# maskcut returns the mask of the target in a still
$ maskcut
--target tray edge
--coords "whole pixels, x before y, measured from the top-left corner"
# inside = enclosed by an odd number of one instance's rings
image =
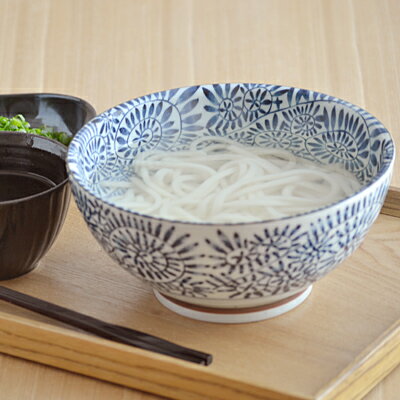
[[[381,212],[383,214],[390,215],[396,217],[400,217],[400,188],[390,186],[389,190],[383,205]]]
[[[378,338],[372,343],[346,368],[319,391],[315,396],[315,400],[338,400],[361,399],[376,385],[394,370],[400,363],[400,319],[389,328]]]
[[[202,400],[206,398],[212,400],[228,399],[233,400],[313,400],[308,397],[301,397],[248,383],[214,372],[208,367],[200,366],[168,357],[78,332],[6,313],[0,311],[0,352],[32,361],[114,383],[179,400]]]

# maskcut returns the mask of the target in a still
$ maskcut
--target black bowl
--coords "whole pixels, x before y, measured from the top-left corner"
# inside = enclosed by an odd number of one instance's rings
[[[32,270],[53,244],[62,226],[66,216],[70,199],[70,190],[65,162],[67,148],[59,142],[36,135],[17,132],[0,132],[0,280],[14,278]],[[30,93],[26,94],[0,94],[0,116],[11,117],[21,113],[33,128],[46,126],[73,136],[82,126],[96,115],[94,108],[87,102],[79,98],[66,95],[46,93]]]
[[[67,148],[60,143],[37,135],[15,132],[0,133],[0,280],[13,278],[31,271],[52,245],[64,222],[70,199],[70,189],[65,162]]]
[[[0,95],[0,116],[11,117],[19,114],[23,115],[33,128],[37,128],[45,125],[58,131],[62,131],[72,136],[86,123],[96,115],[95,109],[87,102],[79,98],[67,95],[46,93],[30,93],[26,94],[6,94]]]

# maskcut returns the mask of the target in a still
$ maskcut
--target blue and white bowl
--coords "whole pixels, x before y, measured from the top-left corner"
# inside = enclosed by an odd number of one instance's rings
[[[394,145],[389,133],[379,121],[367,112],[342,100],[323,94],[303,89],[273,85],[236,83],[186,87],[152,94],[120,104],[99,115],[80,130],[70,145],[67,161],[74,198],[92,233],[112,259],[138,279],[150,284],[161,302],[174,311],[193,318],[217,322],[247,322],[263,319],[283,313],[300,304],[309,294],[313,283],[330,272],[359,246],[379,213],[388,189],[394,162]],[[111,193],[100,184],[104,181],[127,179],[132,175],[132,166],[138,153],[156,149],[176,151],[187,148],[192,141],[202,135],[221,136],[255,147],[270,147],[287,149],[295,155],[322,165],[340,163],[359,180],[363,188],[351,196],[334,204],[296,216],[253,223],[192,223],[162,219],[121,208],[109,200]]]

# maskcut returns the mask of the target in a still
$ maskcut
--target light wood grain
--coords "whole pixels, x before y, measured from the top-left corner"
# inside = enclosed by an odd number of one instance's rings
[[[107,400],[159,400],[163,399],[162,397],[103,382],[96,379],[92,379],[76,374],[66,372],[59,369],[53,368],[8,356],[2,355],[0,359],[0,381],[4,398],[16,400],[25,399],[56,400],[79,400],[84,399]],[[20,378],[23,377],[23,385]]]
[[[7,399],[24,400],[28,398],[44,400],[83,400],[87,399],[100,400],[162,400],[166,398],[115,385],[68,372],[8,356],[2,355],[0,359],[0,381],[3,392],[7,395]],[[391,373],[379,386],[378,384],[363,400],[397,400],[400,392],[400,366]],[[22,386],[20,377],[24,377],[24,383]]]
[[[399,35],[400,3],[396,0],[271,0],[155,0],[149,1],[123,0],[1,0],[0,48],[4,51],[0,66],[2,77],[0,85],[1,92],[52,91],[81,96],[93,104],[99,112],[125,100],[155,91],[198,83],[235,81],[277,83],[303,87],[334,95],[364,107],[382,121],[397,140],[400,134],[400,98],[398,94],[400,87],[400,54]],[[400,171],[397,167],[392,184],[400,188]]]
[[[298,397],[279,393],[268,389],[255,387],[242,382],[237,378],[232,379],[214,375],[203,368],[186,363],[176,361],[172,359],[77,333],[67,332],[65,329],[49,326],[0,312],[0,351],[20,357],[113,382],[182,400],[188,399],[201,400],[207,397],[214,399],[233,399],[254,400],[266,398],[281,400],[297,400]]]
[[[361,399],[373,387],[379,382],[399,364],[400,352],[400,321],[398,321],[393,328],[389,330],[390,334],[385,333],[384,337],[379,338],[363,354],[359,356],[355,362],[342,372],[340,376],[336,377],[335,381],[328,384],[316,397],[319,398],[340,400],[353,399]],[[369,355],[372,348],[374,352],[373,358]],[[343,383],[350,380],[353,384],[345,384]],[[358,367],[357,371],[354,370]]]
[[[398,188],[392,187],[389,191],[384,203],[384,205],[382,209],[382,213],[389,215],[395,216],[396,217],[400,217],[400,189]]]
[[[400,279],[397,272],[400,255],[400,223],[396,217],[381,216],[363,244],[351,258],[326,278],[317,283],[310,298],[298,309],[281,317],[258,323],[230,326],[203,323],[178,316],[161,306],[155,299],[150,289],[113,264],[88,231],[76,207],[72,204],[66,223],[58,241],[36,270],[23,277],[5,282],[4,285],[115,323],[133,327],[200,350],[211,352],[216,360],[207,368],[192,365],[73,332],[44,318],[5,304],[0,304],[0,351],[128,386],[179,399],[262,399],[309,399],[358,398],[400,363],[400,308],[398,302]]]
[[[0,0],[0,93],[12,93],[49,91],[70,94],[85,98],[101,111],[125,100],[158,90],[198,83],[230,81],[279,83],[307,88],[331,94],[364,107],[384,123],[399,144],[400,140],[400,50],[400,2],[396,0],[196,0],[113,0]],[[0,362],[11,369],[0,368],[0,393],[9,399],[101,399],[100,391],[109,393],[108,399],[142,398],[142,394],[118,387],[1,355]],[[107,307],[94,301],[98,295],[111,305],[120,296],[111,289],[111,283],[125,280],[125,274],[118,275],[112,282],[102,275],[96,282],[97,287],[86,294],[80,286],[82,277],[87,281],[92,274],[91,268],[102,255],[100,248],[97,252],[86,251],[90,244],[80,243],[80,256],[87,256],[87,269],[70,269],[67,252],[59,241],[41,268],[31,276],[26,288],[37,295],[45,293],[47,298],[57,299],[60,292],[66,304],[85,309],[97,316],[107,317]],[[368,400],[398,400],[400,373],[398,368],[393,379],[389,379],[370,393]],[[159,305],[146,293],[139,290],[135,296],[122,292],[125,305],[138,300],[151,305],[152,314],[145,319],[144,327],[156,332],[162,322],[154,321]],[[71,273],[69,284],[61,284],[48,268],[53,263]],[[113,314],[117,321],[133,320],[137,313],[126,305]],[[392,185],[400,189],[399,146]],[[366,331],[376,322],[375,309],[369,313],[363,327]],[[170,322],[172,335],[179,337],[183,322]],[[18,367],[24,373],[24,384],[16,383],[15,372]],[[367,252],[368,263],[378,263],[381,253],[374,256]],[[374,278],[382,282],[382,290],[390,278],[376,274]],[[390,242],[389,248],[383,247],[378,250],[394,252],[396,245]],[[310,300],[324,288],[322,281]],[[358,335],[358,330],[345,330],[347,335]],[[345,345],[339,355],[345,359],[347,354]],[[316,356],[316,352],[303,355],[309,360]],[[279,328],[276,333],[287,335],[287,330]],[[322,310],[319,316],[323,322],[326,318]],[[264,367],[262,371],[268,375],[270,371]],[[267,337],[274,343],[275,335]],[[325,325],[327,339],[329,343],[329,333]],[[393,310],[395,305],[384,303]],[[356,279],[359,288],[363,283]],[[47,383],[55,379],[53,386]]]

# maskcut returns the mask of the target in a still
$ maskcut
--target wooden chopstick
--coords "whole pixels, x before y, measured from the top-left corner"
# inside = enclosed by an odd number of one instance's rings
[[[22,293],[2,286],[0,286],[0,299],[18,306],[68,324],[106,339],[140,348],[146,350],[202,365],[209,365],[212,361],[212,355],[178,345],[155,336],[144,333],[133,329],[112,324],[106,322],[34,297]]]

